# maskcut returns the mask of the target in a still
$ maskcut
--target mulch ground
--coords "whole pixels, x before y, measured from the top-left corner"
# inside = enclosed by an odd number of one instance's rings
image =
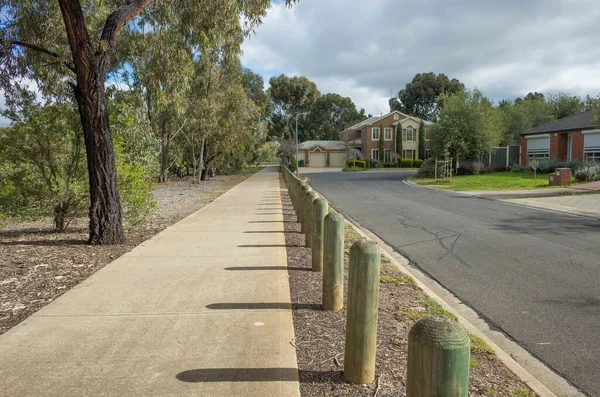
[[[304,235],[300,233],[300,228],[291,202],[286,194],[282,195],[289,278],[292,303],[301,392],[301,396],[405,396],[405,388],[408,332],[414,323],[428,314],[452,316],[414,284],[414,280],[402,273],[382,255],[376,370],[376,381],[370,385],[351,385],[343,379],[343,367],[346,319],[346,309],[336,312],[327,312],[320,310],[322,291],[322,273],[311,273],[311,250],[304,247]],[[497,359],[494,353],[483,341],[473,340],[472,345],[469,396],[498,396],[521,397],[536,396],[533,392]],[[351,244],[363,238],[347,223],[345,237],[345,300],[347,289],[348,254]]]
[[[14,223],[0,229],[0,334],[4,333],[112,261],[162,230],[201,208],[229,189],[248,177],[250,173],[222,176],[198,183],[191,183],[186,180],[171,181],[163,184],[157,184],[154,194],[158,204],[156,212],[145,226],[126,229],[127,242],[121,245],[109,246],[92,246],[86,244],[88,232],[86,219],[77,219],[65,233],[52,232],[52,221],[48,219],[31,222]]]

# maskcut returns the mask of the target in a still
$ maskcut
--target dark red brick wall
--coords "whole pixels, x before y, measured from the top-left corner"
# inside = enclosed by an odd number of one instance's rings
[[[571,158],[572,160],[583,161],[584,149],[584,136],[581,131],[571,133],[572,139],[572,151]]]
[[[563,134],[558,134],[557,139],[557,152],[556,159],[560,161],[566,161],[568,157],[567,158],[568,140],[568,133],[561,133]]]
[[[527,166],[527,140],[523,135],[521,138],[521,160],[520,164],[523,166]]]

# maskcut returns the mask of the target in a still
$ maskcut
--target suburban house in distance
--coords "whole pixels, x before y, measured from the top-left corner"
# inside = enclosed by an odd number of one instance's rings
[[[381,116],[372,117],[354,125],[349,127],[340,133],[340,140],[347,145],[356,149],[367,159],[379,159],[379,134],[384,134],[384,162],[392,162],[396,161],[395,147],[396,143],[396,127],[399,123],[402,128],[402,158],[419,159],[418,146],[419,139],[425,139],[425,158],[429,158],[430,144],[427,134],[428,132],[426,127],[424,136],[419,132],[420,119],[405,114],[398,111],[394,111]],[[431,125],[431,122],[424,121],[425,126]]]
[[[581,161],[590,160],[600,164],[600,122],[595,121],[594,111],[590,110],[530,129],[521,134],[521,165],[528,166],[531,160],[555,159],[561,161],[569,161],[574,160]]]
[[[298,162],[300,166],[321,167],[345,167],[347,156],[348,148],[344,142],[338,141],[305,141],[298,146]]]

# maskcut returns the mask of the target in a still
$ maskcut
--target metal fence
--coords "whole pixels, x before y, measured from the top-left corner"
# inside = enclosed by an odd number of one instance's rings
[[[480,159],[467,159],[459,161],[461,166],[471,166],[474,162],[479,161],[492,167],[506,167],[521,163],[520,162],[520,146],[516,145],[510,145],[505,147],[498,147],[493,149],[491,153],[485,155]]]

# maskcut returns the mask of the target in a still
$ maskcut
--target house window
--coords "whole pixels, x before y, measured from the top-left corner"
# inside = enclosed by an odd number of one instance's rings
[[[395,113],[393,117],[395,119],[393,120],[398,120],[399,118],[399,114]]]
[[[584,154],[584,160],[590,160],[596,164],[600,164],[600,150],[598,151],[586,151]]]
[[[392,128],[385,128],[384,131],[384,140],[392,140]]]
[[[409,126],[406,130],[406,141],[416,141],[416,135],[415,130],[411,127],[413,126]]]
[[[531,150],[533,151],[528,151],[527,156],[527,165],[534,159],[538,161],[547,160],[550,158],[549,151],[543,150]]]
[[[414,159],[415,154],[415,150],[403,150],[403,158]]]
[[[384,149],[384,162],[389,163],[393,162],[392,158],[393,154],[391,149]]]
[[[378,160],[379,160],[379,149],[372,149],[372,152],[371,159]]]
[[[430,140],[430,133],[428,128],[425,128],[425,139],[426,141]]]
[[[380,130],[378,127],[373,127],[372,130],[372,140],[379,140],[379,136]]]
[[[427,159],[431,157],[431,153],[430,149],[425,149],[425,159]]]

